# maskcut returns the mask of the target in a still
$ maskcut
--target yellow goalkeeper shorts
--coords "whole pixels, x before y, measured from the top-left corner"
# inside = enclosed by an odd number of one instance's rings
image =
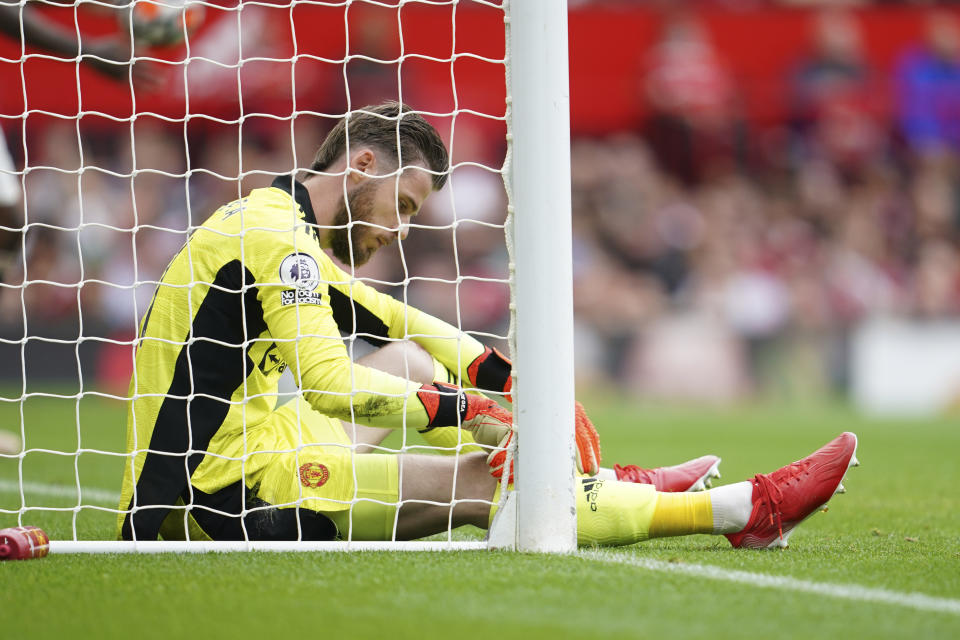
[[[396,456],[373,454],[355,454],[341,422],[313,410],[306,401],[300,399],[289,403],[273,412],[267,420],[230,439],[216,442],[216,456],[208,456],[209,465],[197,469],[203,476],[203,483],[194,480],[189,501],[183,501],[165,519],[161,532],[163,539],[266,540],[334,540],[339,534],[331,515],[349,510],[357,498],[378,500],[397,495]],[[208,494],[198,487],[209,483],[221,487]],[[355,522],[358,512],[351,518],[335,517],[340,523]],[[239,467],[241,457],[245,481],[241,482]]]

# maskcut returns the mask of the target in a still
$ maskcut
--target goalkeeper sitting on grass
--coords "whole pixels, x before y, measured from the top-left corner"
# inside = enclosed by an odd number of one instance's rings
[[[333,264],[325,248],[346,264],[362,265],[380,248],[406,235],[408,224],[430,193],[442,187],[448,168],[447,152],[434,127],[402,105],[390,103],[352,113],[329,133],[303,183],[287,176],[219,209],[192,235],[167,268],[141,324],[128,418],[127,453],[118,527],[122,539],[313,540],[379,540],[419,538],[466,524],[487,527],[505,465],[504,447],[512,435],[511,414],[475,389],[510,396],[510,364],[504,357],[447,324],[358,282]],[[761,547],[785,544],[792,528],[831,498],[855,458],[856,436],[844,434],[802,461],[751,480],[697,493],[681,493],[716,475],[717,458],[708,456],[674,468],[647,471],[633,467],[601,470],[598,434],[577,404],[577,464],[587,491],[577,491],[578,540],[585,544],[628,544],[654,537],[698,533],[727,534],[734,546]],[[461,446],[461,456],[368,453],[391,428],[417,429],[432,446]],[[304,391],[300,399],[276,408],[278,381],[286,366]],[[354,364],[350,359],[340,332],[359,335],[381,348]]]

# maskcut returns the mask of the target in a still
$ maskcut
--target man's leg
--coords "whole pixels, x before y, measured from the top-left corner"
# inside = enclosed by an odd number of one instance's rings
[[[769,483],[756,479],[723,487],[699,496],[673,495],[664,492],[696,491],[709,485],[710,478],[718,477],[719,457],[705,456],[677,466],[644,471],[636,467],[610,470],[602,469],[600,478],[583,478],[578,496],[578,538],[581,544],[629,544],[654,537],[709,533],[728,535],[734,546],[785,545],[791,529],[809,514],[804,496],[794,498],[801,503],[787,518],[788,524],[782,525],[780,504],[766,495]],[[418,344],[406,341],[391,344],[361,359],[359,363],[424,383],[432,382],[436,377],[436,361]],[[344,428],[353,441],[367,446],[358,448],[358,452],[370,451],[388,435],[389,430],[347,424]],[[760,502],[764,513],[768,513],[771,526],[776,523],[777,540],[771,540],[769,526],[762,535],[742,534],[744,530],[757,530],[757,506]],[[410,469],[411,489],[416,488],[418,492],[407,499],[418,499],[421,483],[431,490],[430,474],[425,478],[420,474],[421,464],[415,461]],[[453,436],[452,444],[444,442],[442,446],[456,446],[465,436],[457,428],[441,428],[435,436]],[[813,494],[825,504],[847,469],[845,464],[827,496],[819,489]],[[430,533],[420,533],[421,536],[446,530],[450,507],[426,510],[445,514],[442,527]],[[415,521],[420,513],[410,505],[400,509]],[[615,506],[600,513],[599,498]],[[492,493],[486,495],[483,490],[474,499],[493,501]],[[853,436],[849,459],[855,460],[856,440]],[[435,456],[425,465],[445,465]],[[628,482],[609,480],[611,475]],[[442,491],[443,483],[436,482],[434,486]],[[452,465],[444,477],[452,477]],[[468,458],[460,455],[458,465]],[[407,460],[420,458],[406,455]],[[398,523],[397,536],[402,531]],[[483,463],[481,471],[488,471]]]
[[[356,363],[423,384],[433,383],[433,358],[421,346],[409,341],[393,342],[359,359]],[[392,429],[371,427],[344,422],[344,428],[351,441],[358,445],[357,453],[367,453],[372,451],[391,433]]]
[[[498,482],[490,475],[484,454],[471,454],[452,459],[444,456],[362,454],[353,457],[353,468],[357,479],[356,500],[350,510],[324,513],[336,523],[342,538],[356,540],[408,540],[438,533],[466,524],[486,528],[492,516]],[[674,526],[666,536],[711,531],[710,499],[704,494],[658,494],[652,486],[585,478],[578,480],[577,501],[578,541],[582,544],[618,545],[635,543],[649,538],[655,521],[669,522]],[[675,498],[698,499],[701,511],[706,510],[701,526],[678,517],[678,512],[657,511],[661,498],[672,505]],[[745,509],[749,512],[749,495],[743,500]]]
[[[846,432],[806,458],[768,474],[759,474],[750,480],[699,493],[658,493],[653,486],[592,478],[579,479],[576,502],[578,539],[580,545],[627,545],[652,538],[702,533],[725,534],[734,547],[759,548],[785,546],[792,530],[843,488],[841,482],[849,466],[856,466],[856,437]],[[472,454],[454,458],[435,456],[388,456],[368,454],[355,457],[359,501],[351,512],[327,514],[337,523],[341,536],[359,540],[411,539],[439,533],[468,523],[486,528],[498,483],[489,475],[483,454]],[[394,477],[399,485],[390,485]]]
[[[652,486],[597,479],[583,479],[577,500],[578,540],[581,544],[617,545],[629,544],[652,538],[702,533],[724,534],[734,547],[756,548],[785,547],[792,530],[815,511],[825,505],[835,493],[844,492],[842,481],[849,467],[859,465],[855,455],[857,440],[854,434],[844,433],[809,456],[768,474],[759,474],[750,480],[698,493],[659,493]]]
[[[391,343],[359,359],[357,363],[423,384],[429,384],[437,380],[454,383],[450,378],[449,372],[424,349],[416,343],[409,341]],[[430,446],[453,449],[461,444],[461,452],[470,452],[478,450],[471,435],[457,427],[439,427],[420,434]],[[387,437],[392,430],[344,423],[344,429],[353,442],[359,445],[357,449],[358,453],[367,453],[376,451],[376,447]]]
[[[469,524],[483,528],[487,527],[497,480],[491,476],[483,453],[471,453],[452,458],[447,456],[362,454],[354,456],[354,468],[357,480],[357,500],[351,510],[325,513],[336,523],[342,539],[363,540],[409,540],[431,535]]]

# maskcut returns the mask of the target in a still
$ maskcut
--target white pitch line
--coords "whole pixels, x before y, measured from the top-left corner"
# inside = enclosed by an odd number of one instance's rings
[[[26,481],[22,483],[23,493],[54,497],[78,499],[78,491],[76,486],[69,485],[49,484]],[[115,505],[119,498],[119,494],[114,491],[89,487],[82,487],[82,499],[98,503],[104,503]],[[21,483],[0,478],[0,493],[13,494],[19,495],[21,490]]]
[[[587,559],[608,563],[624,564],[648,570],[744,584],[751,586],[814,594],[843,599],[894,605],[925,611],[931,611],[960,615],[960,600],[932,596],[915,592],[899,592],[885,589],[852,584],[813,582],[808,580],[724,568],[717,566],[668,562],[654,559],[633,557],[604,551],[583,551],[578,554]]]

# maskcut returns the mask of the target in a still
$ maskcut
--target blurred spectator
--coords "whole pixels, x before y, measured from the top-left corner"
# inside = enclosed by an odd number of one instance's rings
[[[712,46],[704,27],[693,14],[676,13],[665,16],[660,39],[650,51],[644,83],[644,91],[652,114],[647,129],[647,136],[660,163],[667,171],[687,184],[696,184],[711,172],[724,171],[742,161],[741,128],[737,113],[735,87],[726,67]]]
[[[923,318],[938,318],[946,316],[956,316],[960,311],[960,256],[955,246],[942,240],[930,240],[921,246],[912,289],[916,297],[915,302],[916,313]]]
[[[790,107],[792,111],[793,142],[795,162],[814,157],[824,158],[846,173],[856,173],[864,163],[872,160],[885,150],[887,122],[884,97],[872,71],[863,58],[861,30],[854,14],[830,8],[813,17],[813,50],[808,58],[801,62],[792,79]]]
[[[927,15],[925,43],[910,50],[900,60],[895,73],[900,127],[911,148],[922,155],[960,151],[960,25],[956,16],[949,12],[933,11]]]
[[[400,100],[401,88],[399,81],[399,72],[400,46],[399,28],[395,8],[383,6],[361,4],[350,9],[349,22],[351,30],[350,39],[351,55],[358,56],[347,63],[344,80],[351,106],[355,108],[388,100]]]

